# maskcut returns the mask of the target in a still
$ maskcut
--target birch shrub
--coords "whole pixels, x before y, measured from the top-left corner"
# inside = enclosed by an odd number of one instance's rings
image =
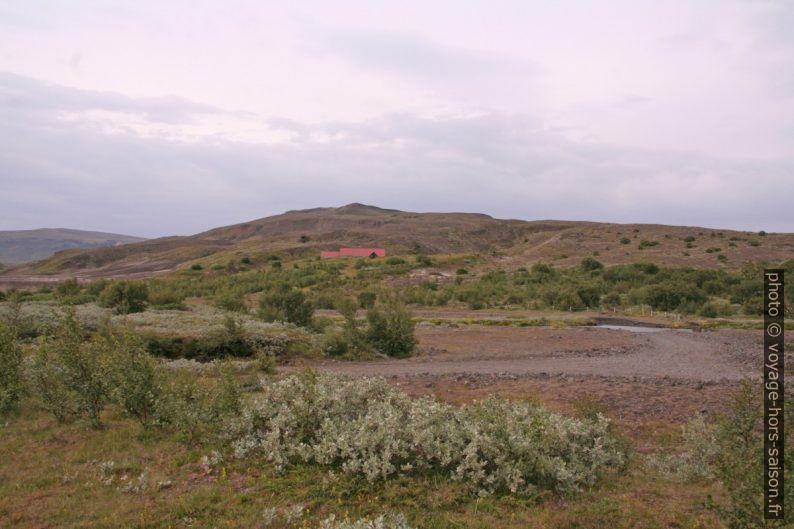
[[[627,456],[620,444],[608,431],[609,421],[601,414],[593,420],[575,419],[551,413],[537,405],[494,399],[457,408],[428,397],[412,399],[379,378],[350,379],[338,376],[307,373],[278,380],[263,380],[261,394],[247,405],[233,428],[235,454],[239,457],[259,456],[272,463],[279,472],[291,463],[304,462],[331,466],[373,482],[398,476],[425,473],[437,473],[468,484],[481,495],[499,492],[532,495],[543,489],[569,494],[594,484],[601,470],[622,467]]]

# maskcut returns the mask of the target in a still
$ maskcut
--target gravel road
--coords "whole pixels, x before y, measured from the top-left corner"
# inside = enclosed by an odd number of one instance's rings
[[[760,331],[721,330],[697,333],[673,330],[649,333],[593,328],[571,328],[567,329],[467,326],[462,328],[418,329],[420,354],[410,359],[400,360],[385,359],[357,362],[324,360],[310,365],[316,369],[356,376],[379,375],[383,376],[490,375],[558,375],[591,376],[640,380],[667,380],[686,383],[732,381],[760,375],[762,348]]]

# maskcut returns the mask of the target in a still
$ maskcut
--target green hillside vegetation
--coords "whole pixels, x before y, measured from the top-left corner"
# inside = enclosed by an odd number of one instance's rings
[[[67,250],[41,262],[16,267],[0,274],[0,278],[63,275],[87,278],[143,276],[200,266],[204,268],[261,265],[274,253],[291,259],[316,257],[323,250],[349,246],[383,246],[390,256],[426,256],[475,253],[495,265],[530,266],[538,262],[553,262],[562,267],[577,266],[585,257],[594,256],[606,265],[648,262],[669,266],[739,270],[746,262],[759,261],[781,262],[794,257],[794,234],[766,234],[762,237],[755,233],[701,228],[640,224],[615,224],[548,220],[532,221],[495,219],[487,215],[472,213],[412,213],[357,204],[340,207],[293,211],[240,224],[215,229],[187,237],[166,237],[137,243],[90,250]]]

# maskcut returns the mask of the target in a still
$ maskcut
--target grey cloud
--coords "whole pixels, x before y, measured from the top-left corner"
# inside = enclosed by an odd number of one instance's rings
[[[5,72],[0,72],[0,105],[5,111],[31,112],[66,111],[76,112],[92,110],[103,110],[138,114],[153,122],[172,123],[190,122],[193,115],[202,113],[207,114],[220,113],[219,109],[175,96],[140,98],[134,98],[115,93],[82,90],[51,84]]]
[[[303,133],[289,144],[179,143],[120,134],[108,135],[73,122],[58,121],[30,106],[0,115],[0,140],[5,146],[0,155],[0,229],[58,226],[145,235],[185,234],[289,210],[357,201],[408,210],[431,211],[478,211],[501,217],[532,219],[547,218],[627,222],[650,222],[775,231],[793,231],[792,219],[776,216],[788,207],[788,198],[794,195],[793,165],[785,163],[728,161],[692,153],[636,149],[604,144],[575,142],[526,115],[489,114],[470,118],[428,119],[409,114],[389,115],[359,123],[339,122],[313,125],[281,120],[269,121]],[[320,142],[309,138],[311,132],[331,134],[335,140]],[[32,92],[52,90],[30,82]],[[33,100],[44,98],[43,93],[31,93]]]
[[[428,89],[480,104],[485,102],[487,106],[498,106],[508,100],[525,100],[539,93],[538,83],[543,74],[541,67],[530,59],[505,56],[494,52],[443,45],[418,35],[393,33],[379,33],[355,29],[329,32],[316,41],[314,52],[339,57],[359,69],[377,75],[385,75],[416,83],[423,91]]]
[[[440,79],[449,82],[465,80],[482,76],[509,77],[517,75],[537,74],[540,70],[537,65],[528,61],[522,61],[479,50],[470,50],[445,46],[415,35],[388,34],[357,30],[331,33],[322,42],[325,51],[343,56],[358,66],[379,70],[386,70],[403,75],[415,76],[427,79]]]

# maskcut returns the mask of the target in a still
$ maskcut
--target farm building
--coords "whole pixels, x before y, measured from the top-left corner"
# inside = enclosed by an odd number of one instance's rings
[[[341,248],[337,251],[321,251],[320,257],[323,258],[350,257],[384,257],[386,254],[386,250],[382,248],[351,247],[350,247],[346,248]]]

